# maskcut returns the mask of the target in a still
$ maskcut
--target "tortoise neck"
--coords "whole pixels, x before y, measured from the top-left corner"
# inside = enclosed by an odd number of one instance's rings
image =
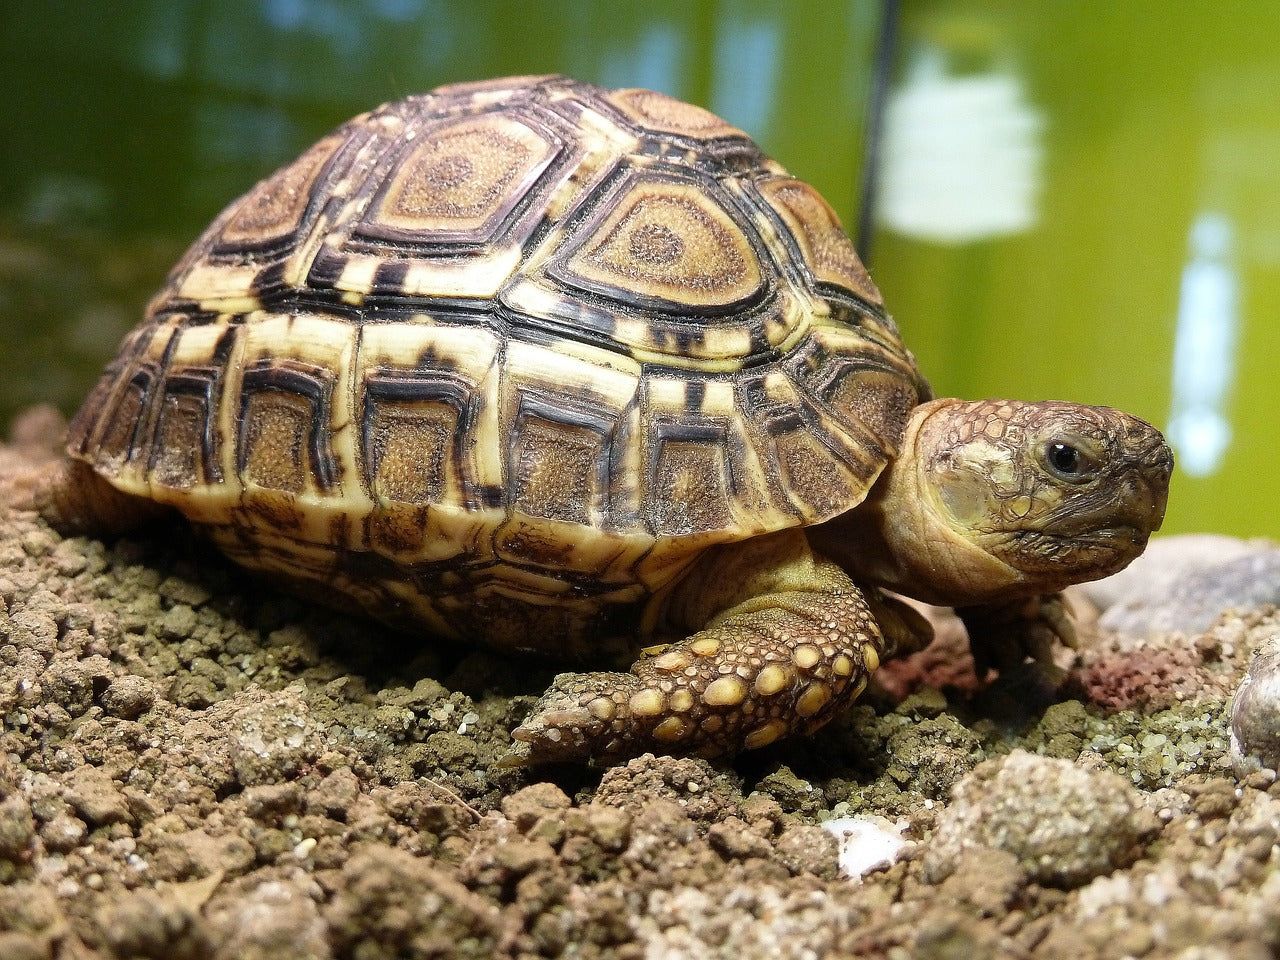
[[[1029,592],[1021,574],[984,550],[947,522],[923,455],[930,441],[925,426],[930,417],[962,402],[944,398],[917,407],[907,425],[898,457],[887,466],[861,505],[809,531],[814,547],[839,564],[858,582],[882,587],[925,602],[951,606],[969,605]]]

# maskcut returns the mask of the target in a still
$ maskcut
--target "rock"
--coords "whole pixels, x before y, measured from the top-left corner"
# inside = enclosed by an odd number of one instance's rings
[[[1230,755],[1237,775],[1243,777],[1256,770],[1280,770],[1280,634],[1262,643],[1255,653],[1248,669],[1236,692],[1231,709]]]
[[[1189,634],[1207,629],[1227,609],[1249,610],[1280,602],[1280,547],[1268,540],[1241,540],[1211,535],[1191,535],[1157,540],[1129,568],[1107,579],[1080,589],[1104,612],[1098,623],[1104,630],[1133,634],[1180,631]]]
[[[318,732],[310,718],[308,706],[296,685],[277,691],[245,690],[210,711],[210,718],[225,735],[227,752],[238,780],[244,786],[281,782],[294,776],[304,761],[319,754]]]
[[[66,798],[86,822],[95,826],[127,822],[131,819],[125,798],[108,773],[101,768],[91,767],[81,767],[70,776]]]
[[[1132,858],[1141,836],[1140,797],[1121,777],[1107,772],[1087,770],[1070,762],[1017,751],[1006,757],[981,764],[957,785],[952,804],[941,815],[924,861],[925,873],[932,882],[941,882],[957,870],[967,851],[977,848],[991,848],[1012,854],[1028,877],[1048,885],[1074,887],[1113,870]]]
[[[822,823],[822,828],[836,838],[838,846],[838,865],[840,874],[846,878],[857,879],[872,871],[890,866],[898,860],[910,842],[903,838],[901,826],[879,816],[836,817]]]
[[[330,941],[341,956],[426,958],[442,957],[487,958],[495,956],[502,931],[501,915],[497,906],[471,891],[436,867],[395,848],[359,851],[343,868],[341,888],[324,910]]]
[[[130,676],[118,677],[111,681],[100,697],[101,706],[108,714],[127,720],[134,720],[152,707],[155,701],[155,692],[150,681],[142,677]]]
[[[314,898],[296,883],[273,880],[261,883],[244,898],[236,900],[224,910],[214,912],[211,925],[217,933],[214,960],[328,960],[332,955],[325,935],[326,929]]]
[[[597,802],[618,806],[635,814],[642,803],[658,798],[673,801],[683,807],[691,820],[711,823],[737,813],[740,783],[729,771],[719,770],[705,760],[697,758],[680,758],[643,754],[624,765],[610,768],[602,778],[595,798]]]
[[[891,735],[888,746],[892,761],[887,773],[902,786],[916,791],[931,799],[944,799],[955,784],[982,759],[981,741],[975,734],[949,714],[911,724]]]
[[[30,805],[24,797],[16,795],[6,798],[0,805],[0,858],[11,860],[21,859],[26,853],[35,834],[35,825]]]
[[[504,815],[516,824],[517,828],[523,832],[528,832],[543,816],[558,816],[571,807],[570,798],[555,784],[543,782],[524,788],[502,800],[501,807]]]
[[[1141,556],[1120,572],[1099,580],[1076,587],[1099,611],[1104,612],[1119,604],[1136,600],[1147,594],[1167,592],[1186,577],[1201,570],[1273,547],[1271,542],[1264,540],[1248,540],[1216,534],[1187,534],[1153,538]]]

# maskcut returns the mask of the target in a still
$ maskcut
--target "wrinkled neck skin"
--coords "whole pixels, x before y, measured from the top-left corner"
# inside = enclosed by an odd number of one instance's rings
[[[922,418],[916,417],[909,422],[899,457],[890,463],[859,508],[810,530],[810,538],[818,549],[843,567],[855,581],[875,585],[924,602],[944,606],[965,606],[1048,592],[1038,578],[1031,578],[981,549],[957,532],[939,509],[939,490],[921,476],[927,461],[916,449]]]

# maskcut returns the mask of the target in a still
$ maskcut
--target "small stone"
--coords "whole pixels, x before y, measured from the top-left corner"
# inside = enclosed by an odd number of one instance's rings
[[[775,857],[794,875],[808,873],[823,879],[835,879],[838,867],[838,844],[836,838],[817,824],[795,823],[785,829],[774,845]]]
[[[991,848],[1012,854],[1029,877],[1047,885],[1074,887],[1112,871],[1132,858],[1144,830],[1138,794],[1124,779],[1110,772],[1087,770],[1071,762],[1018,751],[1008,756],[980,764],[954,788],[952,803],[941,815],[923,864],[930,882],[940,882],[955,872],[967,851],[977,848]]]
[[[86,824],[79,818],[69,814],[59,814],[41,827],[40,835],[47,849],[57,853],[68,853],[83,843],[87,834]]]
[[[142,677],[129,675],[114,678],[100,696],[100,702],[103,708],[108,714],[127,720],[135,719],[153,706],[155,701],[155,692],[150,681]]]
[[[87,822],[96,826],[108,824],[129,822],[131,818],[125,798],[106,771],[93,767],[82,767],[71,775],[66,798]]]
[[[177,604],[166,613],[161,624],[160,631],[165,638],[171,640],[184,639],[190,636],[196,624],[196,614],[192,607],[185,604]]]
[[[1267,639],[1258,648],[1235,694],[1231,708],[1230,756],[1237,776],[1243,777],[1256,770],[1280,770],[1280,634]]]
[[[51,955],[48,938],[35,936],[25,933],[8,931],[0,933],[0,956],[8,960],[47,960]]]
[[[325,936],[325,927],[314,898],[296,882],[269,880],[260,884],[243,898],[232,901],[212,914],[210,926],[217,932],[215,960],[326,960],[333,955]]]
[[[161,583],[158,589],[160,596],[176,604],[183,604],[193,607],[201,606],[209,600],[211,596],[210,591],[202,585],[176,576],[170,576]]]
[[[11,860],[21,859],[27,852],[35,833],[35,825],[30,805],[24,797],[15,795],[0,802],[0,858]]]
[[[345,767],[334,771],[324,778],[316,788],[308,797],[308,807],[322,812],[334,819],[345,820],[349,811],[360,795],[360,784],[355,774]]]
[[[529,786],[503,799],[501,805],[502,813],[514,823],[521,832],[527,832],[543,817],[557,815],[570,808],[572,804],[568,796],[555,784],[543,782]]]

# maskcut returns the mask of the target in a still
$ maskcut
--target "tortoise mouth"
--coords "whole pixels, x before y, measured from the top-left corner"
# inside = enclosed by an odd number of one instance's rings
[[[1145,529],[1129,524],[1116,524],[1073,533],[1049,532],[1037,529],[1018,530],[1012,534],[1010,547],[1012,564],[1025,572],[1045,575],[1064,584],[1100,578],[1120,570],[1138,556],[1146,546],[1148,534]]]

